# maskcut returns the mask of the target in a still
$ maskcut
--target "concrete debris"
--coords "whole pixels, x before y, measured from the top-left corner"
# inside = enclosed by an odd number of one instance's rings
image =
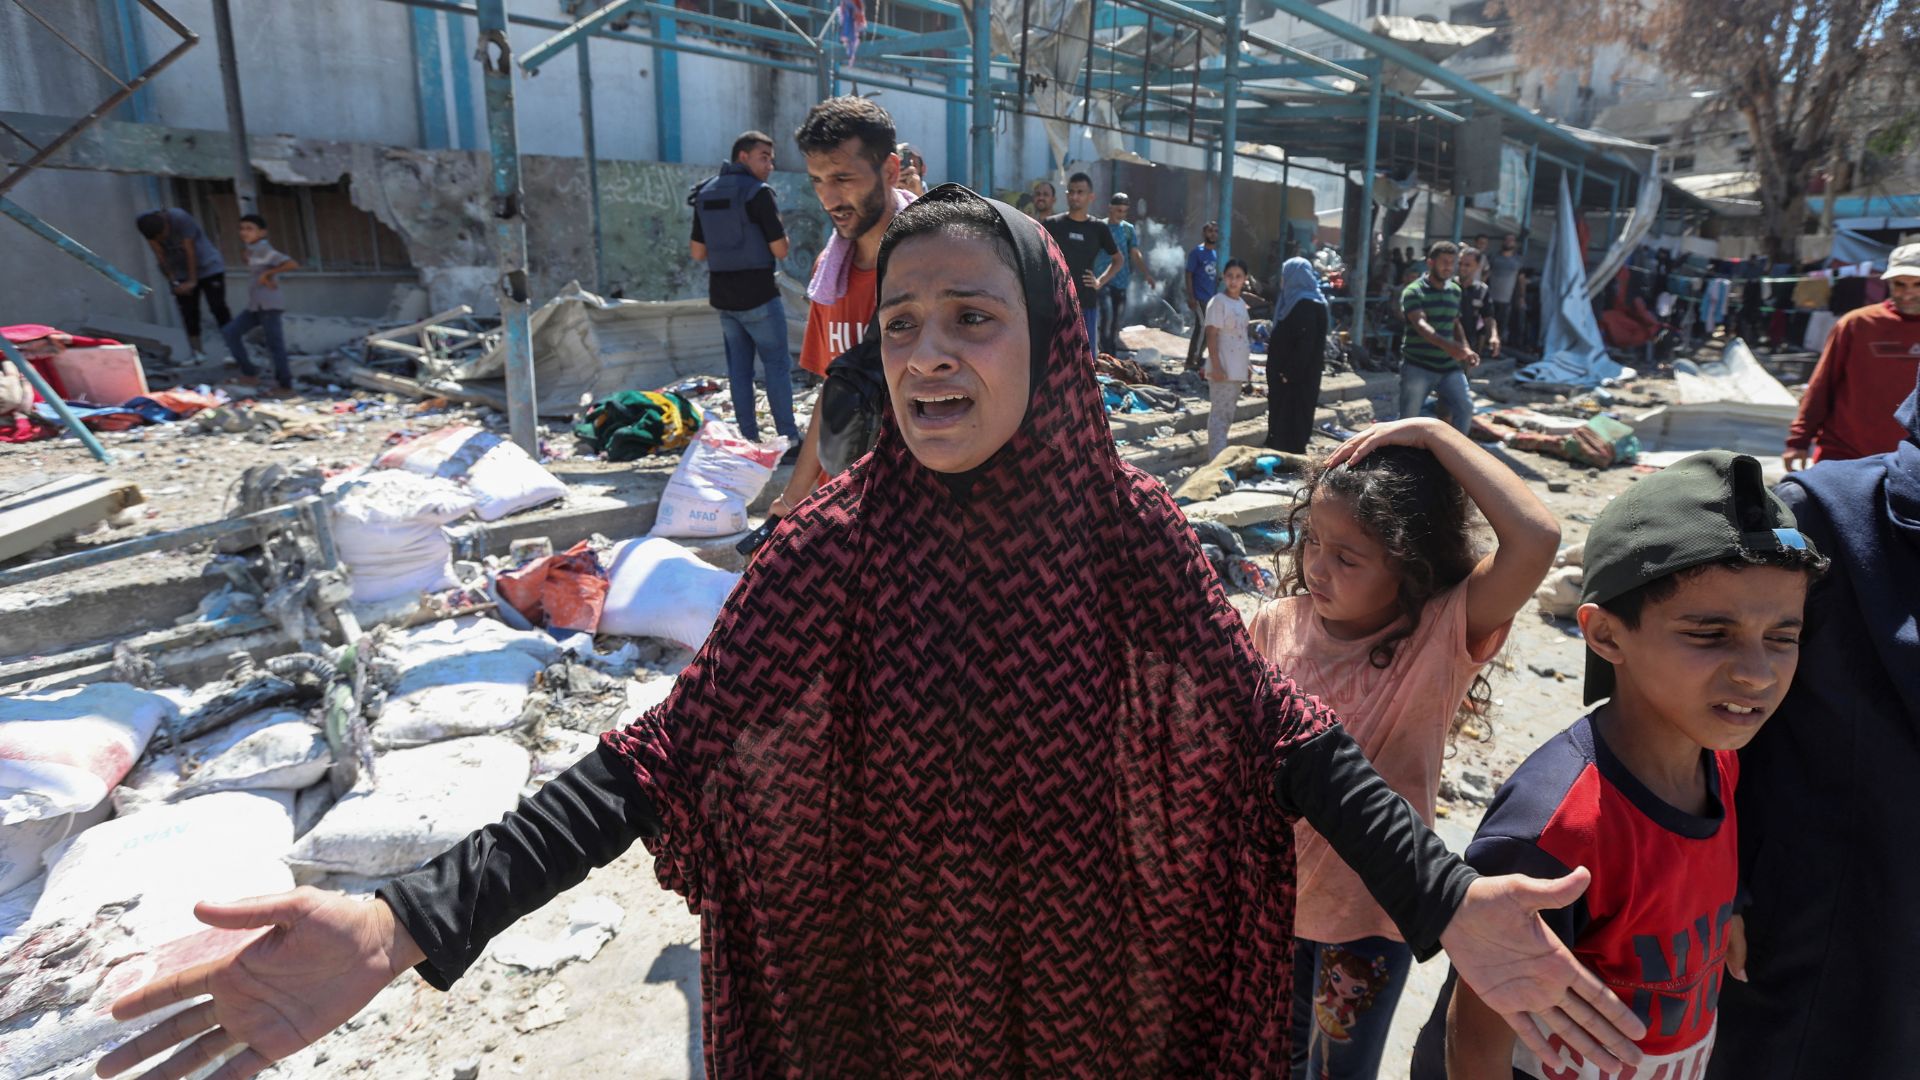
[[[566,985],[554,980],[542,986],[534,995],[532,1001],[514,1022],[515,1029],[524,1034],[563,1022],[567,1018]]]
[[[8,485],[11,490],[0,498],[0,562],[79,533],[138,506],[147,500],[136,483],[102,477],[73,475],[51,478],[40,475],[39,482],[22,487]]]
[[[527,931],[511,930],[494,939],[486,954],[504,964],[530,971],[553,972],[571,962],[591,960],[618,932],[626,914],[619,904],[605,896],[582,896],[567,906],[568,927],[564,935],[558,938],[537,937]]]

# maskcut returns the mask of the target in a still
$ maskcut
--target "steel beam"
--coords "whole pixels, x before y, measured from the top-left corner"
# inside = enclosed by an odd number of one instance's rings
[[[94,435],[72,411],[65,401],[56,393],[40,374],[6,338],[0,336],[0,351],[27,380],[65,422],[69,431],[78,437],[94,457],[105,464],[113,460]]]
[[[1228,7],[1227,26],[1224,43],[1223,117],[1220,200],[1217,216],[1219,223],[1219,263],[1223,268],[1231,257],[1234,183],[1238,156],[1237,143],[1240,45],[1243,5],[1242,0],[1226,0]]]
[[[454,125],[461,149],[472,150],[478,146],[474,118],[472,78],[467,45],[466,23],[463,17],[447,17],[448,13],[441,12],[442,17],[446,25],[447,51],[451,61],[451,76],[455,114]]]
[[[497,290],[503,325],[509,424],[513,441],[538,460],[537,396],[530,333],[530,303],[527,264],[527,244],[513,86],[513,55],[507,28],[506,0],[478,0],[480,59],[487,104],[493,220],[499,276]]]
[[[1379,112],[1382,94],[1381,80],[1376,79],[1368,83],[1368,114],[1361,182],[1362,192],[1362,234],[1355,258],[1356,276],[1350,286],[1354,315],[1352,335],[1362,348],[1366,347],[1366,310],[1370,287],[1370,267],[1373,237],[1373,208],[1374,174],[1377,162]]]
[[[579,105],[583,136],[583,150],[589,190],[588,215],[593,240],[593,276],[596,292],[605,293],[606,285],[600,186],[597,163],[597,147],[590,48],[591,37],[582,37],[576,47],[580,101]]]
[[[219,67],[232,145],[235,191],[241,214],[258,213],[258,188],[249,157],[243,102],[236,61],[229,4],[228,0],[212,0],[212,11],[215,28]]]
[[[12,219],[102,275],[136,299],[144,298],[152,292],[150,287],[130,277],[78,242],[10,199],[0,197],[0,213]]]
[[[970,173],[975,192],[991,196],[993,189],[993,165],[994,109],[992,100],[991,41],[991,6],[981,0],[974,0],[972,26],[973,91],[971,132],[973,137],[973,150]]]
[[[676,41],[678,34],[678,20],[673,16],[654,16],[654,30],[662,45],[653,49],[654,97],[656,125],[656,157],[662,162],[679,162],[682,156],[681,139],[681,97],[677,55],[674,50],[665,46]]]
[[[409,10],[412,55],[415,66],[416,98],[415,102],[420,137],[423,148],[442,149],[449,145],[444,78],[444,61],[437,32],[438,15],[430,10],[415,8]]]

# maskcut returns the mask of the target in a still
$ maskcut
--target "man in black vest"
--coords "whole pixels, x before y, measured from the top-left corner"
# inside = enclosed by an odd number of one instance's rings
[[[746,131],[733,143],[732,160],[715,176],[693,187],[688,200],[694,211],[690,249],[692,259],[708,263],[710,303],[720,315],[724,335],[728,374],[738,427],[746,438],[758,440],[753,361],[757,351],[765,377],[768,402],[778,434],[788,437],[793,454],[801,444],[792,409],[791,357],[785,308],[774,276],[776,261],[787,256],[789,246],[771,188],[765,183],[774,168],[774,146],[771,137],[759,131]]]

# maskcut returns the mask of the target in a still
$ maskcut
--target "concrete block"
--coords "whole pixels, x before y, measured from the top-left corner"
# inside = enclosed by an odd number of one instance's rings
[[[1363,398],[1353,400],[1343,401],[1332,407],[1340,425],[1349,429],[1357,429],[1374,423],[1376,418],[1371,400]]]
[[[1275,492],[1253,491],[1236,491],[1215,499],[1189,504],[1183,508],[1189,518],[1195,520],[1211,520],[1230,526],[1239,527],[1283,520],[1293,507],[1294,501],[1291,495]]]

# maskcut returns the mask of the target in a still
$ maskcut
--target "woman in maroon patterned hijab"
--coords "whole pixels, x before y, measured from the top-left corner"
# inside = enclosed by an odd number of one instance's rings
[[[1378,778],[1330,713],[1259,658],[1182,516],[1158,481],[1119,461],[1092,373],[1091,352],[1064,261],[1034,222],[950,184],[899,214],[880,253],[878,322],[893,411],[873,452],[787,517],[754,563],[671,696],[510,815],[360,905],[308,891],[203,911],[217,926],[281,926],[276,954],[236,957],[152,984],[121,1002],[123,1015],[212,992],[183,1031],[163,1026],[108,1060],[117,1068],[195,1033],[222,1051],[244,1041],[242,1076],[292,1052],[346,1018],[405,965],[445,989],[504,927],[643,839],[662,880],[701,914],[705,1059],[709,1076],[1281,1076],[1286,1073],[1293,881],[1290,815],[1303,814],[1357,867],[1422,957],[1445,945],[1463,975],[1546,1052],[1537,1023],[1606,1061],[1592,1034],[1630,1056],[1638,1022],[1549,935],[1532,912],[1572,901],[1586,880],[1476,879]],[[293,1017],[275,1013],[257,991],[293,953],[307,960]],[[348,949],[370,974],[318,975],[322,948]]]

